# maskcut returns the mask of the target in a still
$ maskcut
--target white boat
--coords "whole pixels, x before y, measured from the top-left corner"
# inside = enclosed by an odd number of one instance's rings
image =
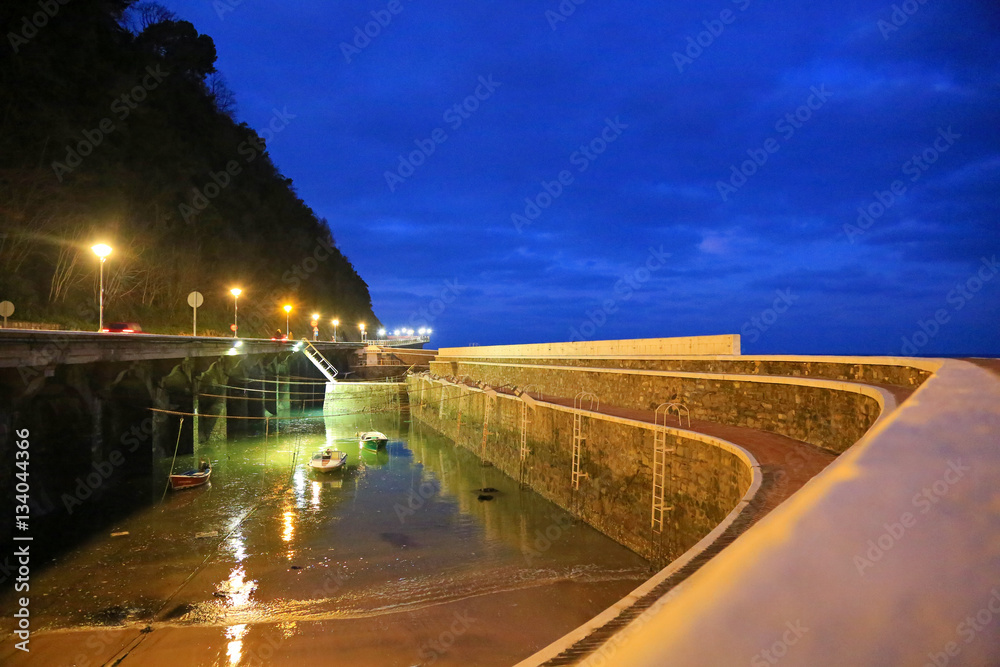
[[[326,449],[322,452],[314,454],[310,461],[310,466],[315,470],[322,472],[329,472],[337,470],[344,466],[348,456],[346,452]]]
[[[359,433],[359,443],[361,447],[371,450],[376,450],[384,448],[388,441],[388,437],[383,433],[376,431],[365,432]]]

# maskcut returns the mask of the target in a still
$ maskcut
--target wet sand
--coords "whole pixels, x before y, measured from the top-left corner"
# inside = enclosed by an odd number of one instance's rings
[[[31,577],[32,634],[29,655],[13,648],[13,591],[0,597],[0,663],[7,665],[182,665],[342,664],[365,665],[512,665],[619,600],[649,575],[647,562],[582,523],[573,523],[566,513],[431,432],[386,417],[372,425],[391,436],[388,453],[360,455],[350,417],[327,422],[325,431],[307,423],[281,441],[225,443],[201,449],[214,463],[212,486],[168,495],[165,503],[140,510],[113,530],[128,535],[99,534]],[[307,470],[308,453],[331,444],[350,452],[349,469],[330,477]]]
[[[245,628],[154,624],[153,631],[143,635],[138,628],[84,629],[42,632],[32,638],[30,656],[4,646],[0,660],[5,665],[71,665],[82,667],[111,663],[124,657],[119,664],[154,667],[184,665],[380,665],[390,666],[437,665],[511,666],[587,620],[594,614],[584,610],[611,605],[635,587],[637,580],[585,584],[564,581],[525,590],[497,593],[400,613],[390,613],[362,619],[247,624]],[[539,604],[540,597],[550,603]]]

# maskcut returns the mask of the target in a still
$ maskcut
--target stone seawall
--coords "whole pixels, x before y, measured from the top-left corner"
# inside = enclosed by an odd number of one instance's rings
[[[412,417],[480,455],[483,459],[624,545],[653,561],[664,562],[678,557],[716,527],[738,504],[752,484],[754,460],[741,450],[715,438],[667,428],[668,478],[665,501],[675,509],[668,513],[662,532],[653,533],[651,522],[654,425],[609,415],[585,414],[567,407],[541,403],[530,409],[516,397],[500,394],[492,398],[482,391],[412,376],[407,382]],[[571,480],[574,421],[579,412],[584,436],[580,470],[585,473],[575,490]],[[525,428],[526,459],[521,458],[522,422]]]
[[[843,452],[865,434],[881,413],[882,406],[875,392],[867,393],[858,385],[835,387],[827,380],[741,375],[715,375],[670,371],[532,364],[523,361],[507,363],[492,361],[447,360],[431,362],[431,371],[439,375],[459,377],[466,375],[496,387],[534,387],[546,394],[571,398],[583,390],[599,396],[603,404],[642,410],[654,410],[660,403],[678,401],[689,407],[691,418],[765,430],[812,444],[837,453]]]
[[[456,375],[459,362],[485,361],[504,364],[522,364],[620,368],[638,370],[672,371],[696,373],[759,375],[801,377],[891,385],[915,388],[932,375],[932,371],[917,364],[914,359],[900,360],[886,358],[882,364],[876,359],[862,363],[852,360],[839,361],[828,359],[811,361],[801,358],[749,358],[733,357],[711,358],[685,358],[681,357],[661,358],[596,357],[592,358],[562,357],[536,357],[481,358],[471,355],[440,356],[436,361],[449,363],[447,375]]]

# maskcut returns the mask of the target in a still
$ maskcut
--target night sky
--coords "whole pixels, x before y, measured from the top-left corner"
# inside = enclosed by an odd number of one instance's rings
[[[370,287],[375,312],[389,328],[431,326],[434,346],[742,333],[743,353],[1000,354],[1000,8],[994,2],[925,0],[818,3],[754,0],[660,3],[587,0],[452,3],[439,0],[289,3],[260,0],[170,0],[162,3],[216,41],[219,68],[236,94],[238,119],[263,132],[277,112],[290,122],[268,142],[273,159],[308,205],[329,221],[335,239]]]

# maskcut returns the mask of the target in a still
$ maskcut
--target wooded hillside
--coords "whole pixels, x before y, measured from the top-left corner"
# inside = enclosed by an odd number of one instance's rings
[[[239,303],[241,336],[268,336],[286,324],[282,304],[293,303],[292,331],[305,335],[308,312],[321,312],[329,329],[329,317],[377,328],[367,286],[337,248],[328,226],[297,195],[291,181],[280,173],[267,154],[266,139],[283,123],[280,113],[258,132],[234,119],[234,97],[215,68],[216,52],[212,39],[153,3],[124,0],[7,0],[0,9],[5,35],[0,50],[0,299],[15,303],[14,319],[53,322],[80,329],[96,328],[99,260],[90,248],[101,241],[114,249],[105,266],[105,321],[136,320],[147,330],[168,333],[190,333],[192,312],[185,299],[192,290],[203,292],[206,301],[198,313],[199,327],[227,335],[233,312],[232,286],[243,288]],[[357,337],[357,326],[343,326],[339,331]]]

